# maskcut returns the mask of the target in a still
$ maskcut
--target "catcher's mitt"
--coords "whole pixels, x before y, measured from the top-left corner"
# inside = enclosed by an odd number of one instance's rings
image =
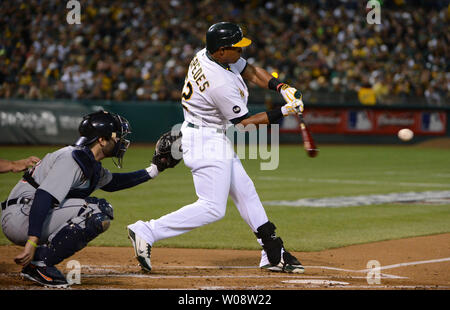
[[[170,131],[163,134],[157,141],[154,155],[152,159],[152,163],[156,165],[160,173],[167,168],[173,168],[181,161],[182,157],[181,136],[182,136],[181,131],[176,135]]]

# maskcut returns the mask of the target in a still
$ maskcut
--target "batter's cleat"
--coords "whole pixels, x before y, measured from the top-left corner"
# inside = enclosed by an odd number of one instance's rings
[[[151,246],[141,238],[137,235],[129,228],[127,228],[128,232],[128,236],[131,241],[134,248],[135,254],[135,256],[138,261],[140,266],[143,271],[150,272],[152,268],[151,263],[150,257],[151,255]]]
[[[278,265],[275,265],[267,264],[260,267],[261,269],[276,272],[294,273],[298,273],[300,274],[304,273],[304,268],[297,258],[293,256],[293,255],[286,251],[284,251],[282,255],[282,259]]]
[[[68,288],[69,284],[64,276],[56,267],[52,266],[47,266],[42,262],[32,262],[23,268],[21,272],[21,276],[26,279],[36,282],[46,287],[53,288]]]

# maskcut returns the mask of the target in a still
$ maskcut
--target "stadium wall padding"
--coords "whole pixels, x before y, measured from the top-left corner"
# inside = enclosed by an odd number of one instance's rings
[[[78,126],[82,120],[82,116],[93,111],[91,106],[57,101],[50,102],[42,101],[8,100],[2,100],[0,103],[0,144],[70,144],[74,142],[78,136]]]
[[[0,144],[72,144],[78,136],[78,127],[83,115],[101,109],[117,113],[128,119],[132,128],[131,141],[141,143],[154,143],[162,133],[170,130],[175,125],[183,122],[183,110],[181,104],[176,102],[144,102],[140,101],[132,102],[94,101],[60,101],[12,100],[2,99],[0,103]],[[356,135],[312,133],[319,143],[391,143],[398,142],[396,136],[390,135]],[[417,107],[431,111],[436,110],[443,111],[447,114],[445,135],[450,137],[450,108],[436,107]],[[301,143],[301,137],[295,133],[281,133],[280,142],[293,143]],[[267,110],[263,104],[249,104],[250,115]],[[313,108],[345,108],[345,106],[340,106],[313,104]],[[352,109],[367,109],[368,107],[363,106],[347,105]],[[415,143],[430,137],[423,136],[413,139]],[[399,110],[406,107],[388,107],[392,109]],[[370,109],[378,109],[381,107],[370,107]]]

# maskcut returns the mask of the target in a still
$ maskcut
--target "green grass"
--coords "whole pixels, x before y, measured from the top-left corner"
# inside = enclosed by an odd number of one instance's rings
[[[288,145],[280,147],[280,161],[277,169],[261,171],[259,160],[243,160],[244,167],[253,180],[262,201],[360,195],[415,191],[450,190],[450,150],[405,146],[322,146],[318,157],[309,159],[299,145]],[[302,251],[314,251],[360,243],[450,232],[450,204],[439,205],[423,204],[384,204],[368,206],[337,208],[291,207],[283,206],[265,206],[268,217],[277,225],[277,234],[282,237],[288,249]],[[125,229],[127,225],[136,221],[157,218],[195,201],[196,197],[190,172],[182,163],[174,169],[167,170],[155,179],[134,188],[114,193],[96,191],[93,196],[105,198],[114,206],[115,218],[109,230],[90,243],[91,245],[120,246],[130,246]],[[220,221],[194,230],[181,236],[159,241],[155,246],[205,248],[259,249],[259,245],[246,223],[241,219],[235,205],[229,200],[226,216]],[[154,147],[132,145],[125,157],[125,171],[131,171],[148,166]],[[17,159],[33,154],[42,157],[56,147],[0,147],[0,158]],[[0,174],[0,199],[4,199],[15,184],[20,178],[20,174]],[[102,164],[114,172],[119,172],[110,159],[105,159]],[[11,244],[1,232],[0,244]]]

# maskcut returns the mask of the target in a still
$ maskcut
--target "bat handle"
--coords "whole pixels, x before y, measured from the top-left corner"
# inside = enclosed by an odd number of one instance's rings
[[[298,90],[294,93],[294,97],[297,99],[300,99],[301,101],[302,97],[302,93]],[[299,110],[298,115],[303,122],[303,118],[302,111],[300,111]]]

